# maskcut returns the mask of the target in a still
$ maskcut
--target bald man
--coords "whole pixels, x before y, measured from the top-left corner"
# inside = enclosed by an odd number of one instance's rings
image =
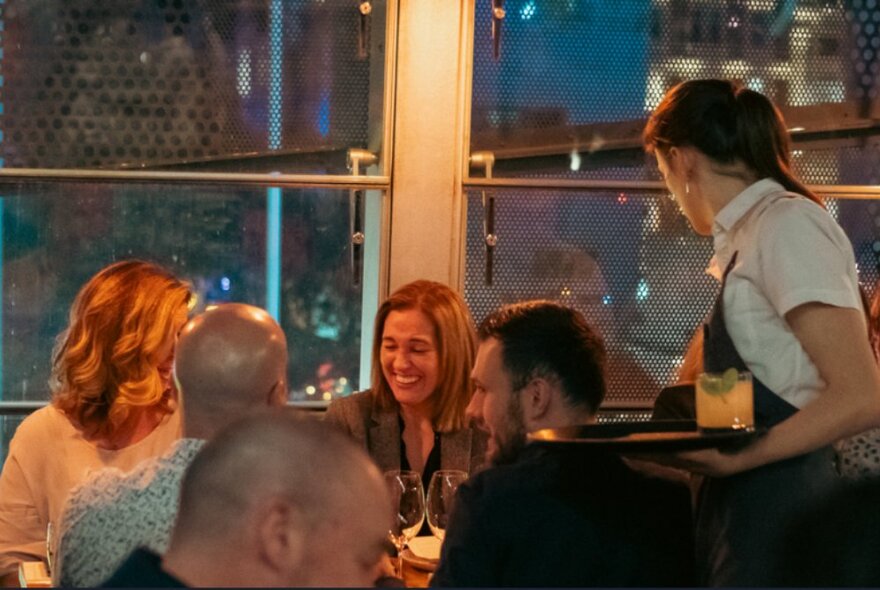
[[[182,403],[184,436],[165,455],[145,461],[127,475],[116,469],[101,471],[72,492],[64,511],[58,532],[58,548],[52,575],[55,585],[80,587],[95,586],[104,581],[132,551],[141,546],[160,553],[166,549],[177,510],[180,481],[185,470],[206,441],[214,437],[219,430],[244,414],[255,409],[285,405],[287,397],[286,379],[287,349],[285,336],[278,324],[263,310],[246,304],[232,303],[214,308],[192,319],[183,329],[177,343],[174,372]]]
[[[381,474],[364,451],[327,424],[282,413],[249,416],[226,430],[206,445],[190,466],[182,483],[180,510],[168,551],[163,558],[139,549],[105,584],[109,587],[230,587],[364,587],[372,585],[376,564],[383,550],[392,515],[391,506]]]

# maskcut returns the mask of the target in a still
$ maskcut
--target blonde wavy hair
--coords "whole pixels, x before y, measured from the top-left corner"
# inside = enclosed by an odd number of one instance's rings
[[[50,384],[53,394],[52,403],[77,425],[87,438],[112,438],[136,409],[154,406],[169,413],[173,410],[171,399],[166,395],[158,368],[163,359],[156,358],[172,330],[174,317],[182,306],[188,306],[193,298],[188,285],[157,265],[139,260],[129,260],[113,264],[103,269],[86,283],[77,294],[70,312],[68,329],[59,334],[53,354],[53,362]]]
[[[435,431],[444,432],[460,429],[466,425],[465,411],[472,394],[470,373],[475,357],[475,332],[469,310],[460,295],[445,285],[433,281],[419,280],[403,286],[391,295],[380,307],[376,317],[372,350],[371,387],[378,404],[385,409],[397,408],[398,404],[389,385],[385,379],[381,364],[381,346],[385,322],[391,311],[417,310],[425,314],[434,326],[438,352],[439,369],[437,390],[432,394],[433,408],[432,424]]]

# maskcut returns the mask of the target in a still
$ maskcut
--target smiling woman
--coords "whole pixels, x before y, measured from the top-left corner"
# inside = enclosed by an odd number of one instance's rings
[[[470,473],[483,463],[486,445],[485,434],[466,425],[465,411],[472,394],[470,371],[474,358],[475,338],[471,316],[461,296],[442,283],[420,280],[401,287],[380,306],[375,322],[371,389],[333,402],[327,412],[326,419],[344,429],[364,446],[382,470],[409,469],[420,472],[426,489],[434,470],[457,469]]]

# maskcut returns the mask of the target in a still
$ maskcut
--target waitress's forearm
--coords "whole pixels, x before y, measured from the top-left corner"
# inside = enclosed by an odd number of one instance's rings
[[[858,310],[811,303],[792,309],[785,318],[803,348],[814,364],[825,386],[812,401],[791,417],[776,426],[737,456],[747,469],[813,451],[837,440],[880,425],[880,373],[869,346],[863,317]]]
[[[738,454],[743,468],[748,469],[810,452],[846,437],[879,426],[880,418],[880,389],[873,395],[841,396],[832,391],[826,390],[816,399],[791,417],[769,430],[767,434]],[[843,402],[841,398],[847,398],[847,402]]]

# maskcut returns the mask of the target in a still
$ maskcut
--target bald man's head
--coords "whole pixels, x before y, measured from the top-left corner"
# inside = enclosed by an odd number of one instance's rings
[[[168,556],[169,566],[186,581],[197,584],[215,582],[195,564],[226,562],[231,572],[248,572],[250,585],[277,583],[292,586],[369,586],[391,522],[390,504],[381,474],[363,450],[328,425],[286,412],[254,414],[227,428],[205,446],[189,468],[182,485],[180,509]],[[236,548],[231,557],[221,560],[229,546]]]
[[[280,405],[286,401],[287,344],[283,331],[267,312],[254,306],[238,303],[228,303],[211,309],[193,319],[183,328],[177,346],[175,358],[175,377],[182,396],[185,429],[187,437],[210,438],[215,431],[241,415],[243,411],[268,405]]]

